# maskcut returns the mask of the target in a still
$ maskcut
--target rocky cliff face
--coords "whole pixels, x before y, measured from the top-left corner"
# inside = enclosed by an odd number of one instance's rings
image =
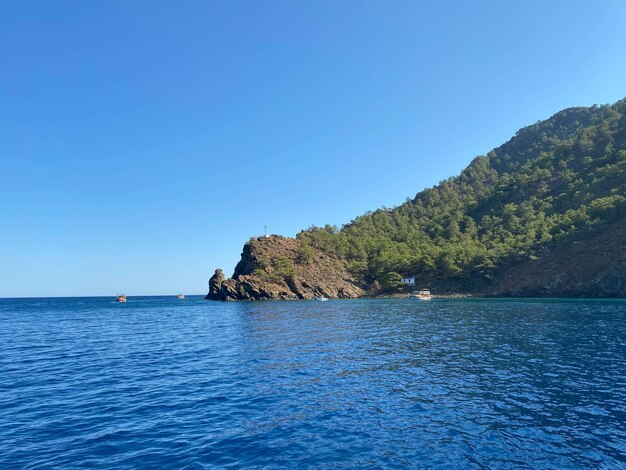
[[[626,297],[626,221],[607,225],[604,229],[586,237],[574,237],[561,243],[552,245],[536,259],[516,263],[503,267],[494,286],[485,288],[485,293],[498,296],[543,297]]]
[[[274,235],[250,240],[244,247],[240,261],[237,265],[232,278],[225,279],[221,269],[217,269],[209,282],[209,292],[205,298],[211,300],[265,300],[308,299],[320,296],[331,298],[356,298],[364,295],[365,291],[356,278],[348,272],[345,260],[316,250],[296,239]]]

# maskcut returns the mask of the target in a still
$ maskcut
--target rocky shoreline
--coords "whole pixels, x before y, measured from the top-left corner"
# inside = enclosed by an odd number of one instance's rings
[[[218,268],[209,281],[209,291],[205,299],[210,300],[232,301],[239,300],[281,300],[312,299],[317,297],[336,298],[361,298],[367,293],[355,277],[348,272],[345,260],[328,255],[304,245],[296,239],[273,235],[252,239],[244,245],[241,259],[235,268],[232,278],[225,278],[223,271]]]
[[[572,239],[542,253],[538,259],[528,259],[502,266],[489,284],[469,278],[443,279],[416,277],[416,283],[430,288],[436,298],[498,297],[503,298],[555,297],[570,298],[626,298],[626,247],[625,243],[626,223],[613,225],[584,239]],[[209,291],[205,298],[209,300],[229,301],[244,300],[283,300],[312,299],[317,297],[336,298],[401,298],[410,296],[409,290],[395,292],[375,289],[365,284],[349,271],[347,261],[306,245],[297,239],[274,235],[252,239],[244,245],[241,259],[235,268],[232,278],[226,278],[222,270],[217,269],[209,282]],[[589,253],[589,246],[593,247],[593,253]]]

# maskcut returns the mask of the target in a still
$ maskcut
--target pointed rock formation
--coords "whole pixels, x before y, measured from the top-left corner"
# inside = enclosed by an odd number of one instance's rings
[[[221,295],[222,284],[223,284],[225,278],[222,269],[216,269],[214,274],[209,280],[209,291],[205,298],[205,299],[210,300],[222,300]]]

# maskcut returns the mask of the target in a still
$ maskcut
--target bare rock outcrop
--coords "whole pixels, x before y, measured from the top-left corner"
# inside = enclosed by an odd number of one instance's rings
[[[209,292],[205,298],[211,300],[269,300],[308,299],[320,296],[331,298],[356,298],[364,295],[365,291],[358,281],[347,269],[346,261],[340,258],[331,256],[305,244],[297,239],[274,235],[253,239],[244,245],[241,259],[236,267],[232,278],[226,279],[219,268],[209,281]]]
[[[222,285],[225,279],[222,269],[216,269],[214,274],[209,280],[209,292],[204,298],[210,300],[221,300],[221,291]]]
[[[528,260],[506,266],[499,274],[498,282],[490,290],[486,290],[486,295],[530,297],[626,297],[626,221],[608,225],[589,236],[582,238],[572,237],[548,249],[536,260]]]

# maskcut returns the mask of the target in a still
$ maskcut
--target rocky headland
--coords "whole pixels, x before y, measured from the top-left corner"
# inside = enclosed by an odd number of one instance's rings
[[[210,279],[208,300],[308,299],[316,297],[347,298],[406,295],[414,289],[429,288],[436,295],[535,297],[626,297],[626,99],[610,105],[566,109],[545,120],[522,129],[506,143],[475,159],[458,175],[417,193],[415,197],[394,208],[382,208],[358,217],[339,229],[333,226],[311,227],[291,239],[275,235],[251,239],[245,246],[232,278],[227,278],[219,268]],[[414,285],[403,285],[405,278],[414,278]]]
[[[217,269],[209,281],[209,291],[205,299],[226,301],[241,300],[266,300],[311,299],[316,297],[339,298],[358,298],[366,293],[356,277],[348,272],[346,261],[338,257],[326,254],[307,245],[296,239],[272,235],[253,239],[244,245],[241,259],[235,268],[232,278],[225,278],[222,269]]]

